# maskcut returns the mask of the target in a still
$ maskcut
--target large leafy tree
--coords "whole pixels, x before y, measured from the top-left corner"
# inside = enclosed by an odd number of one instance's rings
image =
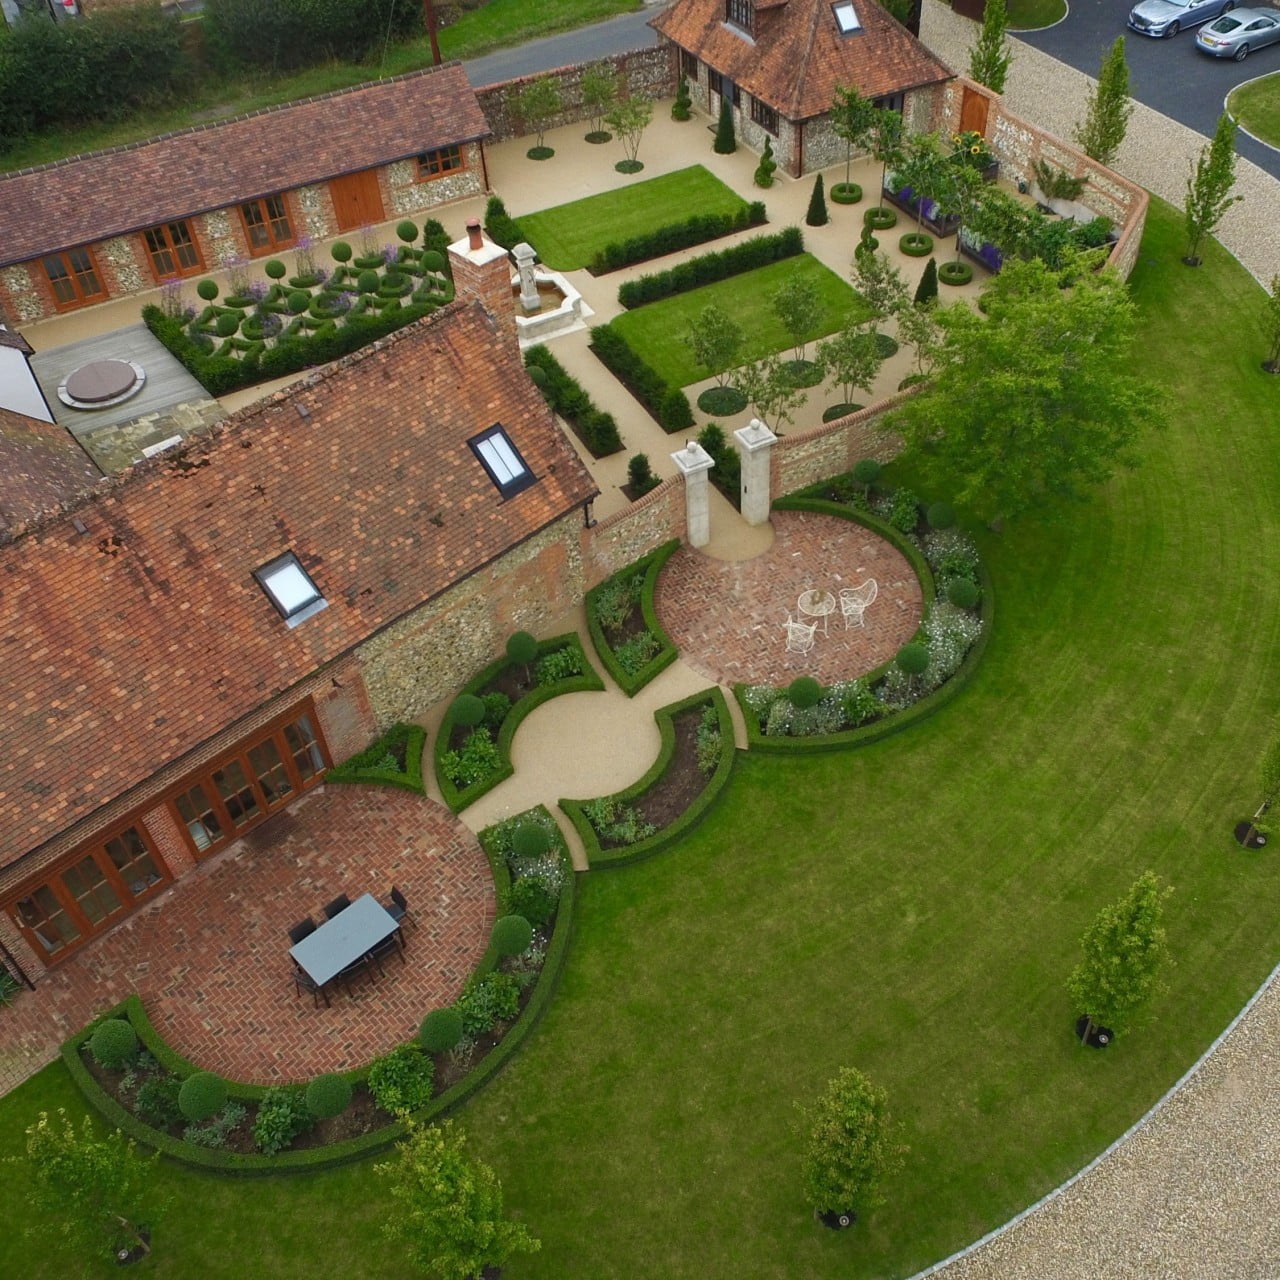
[[[998,93],[1003,93],[1012,57],[1012,53],[1007,37],[1008,25],[1007,0],[986,0],[981,29],[970,52],[969,74],[972,79]]]
[[[746,339],[740,327],[724,309],[713,303],[702,309],[686,330],[684,340],[697,364],[715,376],[719,386],[725,386],[728,372],[736,362]]]
[[[1130,371],[1135,314],[1124,283],[1110,268],[1094,274],[1069,253],[1057,270],[1038,260],[1009,260],[983,293],[986,317],[961,303],[939,309],[936,317],[943,335],[933,351],[935,360],[931,385],[892,415],[885,426],[900,433],[910,454],[933,483],[952,492],[955,501],[996,524],[1061,497],[1081,497],[1084,491],[1107,480],[1118,465],[1136,465],[1136,446],[1145,427],[1160,424],[1162,400],[1158,386]]]
[[[1124,138],[1133,107],[1129,92],[1129,73],[1125,56],[1124,36],[1118,36],[1109,50],[1104,54],[1097,83],[1088,103],[1085,121],[1075,127],[1075,140],[1089,157],[1108,166],[1114,159]]]
[[[1149,871],[1140,876],[1120,900],[1103,908],[1082,937],[1083,959],[1070,975],[1067,986],[1072,1000],[1085,1017],[1081,1040],[1087,1040],[1095,1025],[1103,1025],[1118,1033],[1132,1023],[1134,1016],[1159,988],[1161,972],[1170,961],[1162,905],[1172,890],[1162,886],[1154,873]]]
[[[854,150],[861,152],[868,147],[871,134],[875,125],[877,109],[871,101],[863,97],[856,88],[837,86],[830,116],[832,131],[846,144],[846,186],[851,182],[851,161]]]
[[[1184,216],[1187,236],[1187,248],[1183,261],[1189,265],[1199,265],[1198,251],[1204,237],[1215,230],[1229,207],[1244,197],[1230,194],[1235,182],[1235,145],[1236,123],[1224,112],[1220,117],[1213,138],[1202,150],[1188,178]]]

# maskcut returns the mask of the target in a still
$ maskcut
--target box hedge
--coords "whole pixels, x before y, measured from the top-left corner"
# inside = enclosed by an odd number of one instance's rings
[[[609,324],[592,328],[590,347],[597,357],[628,389],[667,433],[689,430],[694,424],[694,418],[687,398],[679,387],[673,387],[634,351],[625,337]]]
[[[587,269],[594,275],[604,274],[636,263],[682,250],[688,247],[763,224],[767,221],[765,205],[759,201],[749,204],[743,203],[735,212],[696,215],[620,242],[611,242],[595,254]]]
[[[552,409],[569,423],[595,458],[601,458],[623,450],[624,446],[614,416],[599,409],[586,391],[545,346],[538,345],[527,349],[524,354],[525,367],[542,369],[543,378],[541,388]]]

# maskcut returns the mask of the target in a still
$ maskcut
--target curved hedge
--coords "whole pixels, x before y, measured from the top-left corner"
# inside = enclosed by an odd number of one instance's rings
[[[745,699],[747,684],[735,684],[734,694],[746,722],[748,749],[777,754],[811,754],[849,749],[884,739],[928,718],[957,696],[972,677],[990,637],[994,612],[994,590],[984,562],[980,559],[977,566],[982,592],[980,615],[983,624],[981,633],[956,671],[943,685],[908,708],[862,726],[837,733],[796,737],[769,737],[762,732],[758,718]],[[908,558],[921,581],[926,607],[935,597],[933,575],[922,553],[899,530],[874,516],[833,501],[810,497],[802,491],[774,502],[774,509],[802,511],[831,515],[858,523],[886,538]],[[892,659],[866,675],[867,682],[875,682],[892,664]]]
[[[630,803],[650,789],[664,774],[674,754],[676,745],[674,717],[684,710],[709,704],[716,707],[721,737],[720,761],[699,795],[684,813],[669,825],[648,838],[618,849],[602,849],[595,831],[582,808],[591,801],[560,799],[559,806],[570,819],[584,844],[589,864],[593,870],[611,869],[640,861],[661,851],[696,827],[708,813],[730,778],[737,757],[733,721],[725,697],[717,685],[656,710],[654,714],[661,737],[661,745],[655,762],[637,782],[610,797],[622,803]]]
[[[658,618],[655,602],[656,583],[661,570],[680,545],[679,539],[673,539],[618,572],[587,592],[585,600],[589,633],[597,655],[612,678],[629,698],[633,696],[677,659],[679,652]],[[637,674],[629,673],[620,666],[597,618],[593,604],[602,589],[616,578],[635,572],[646,565],[640,603],[647,629],[658,638],[662,648]]]
[[[449,749],[454,726],[453,709],[458,696],[451,703],[438,730],[433,753],[435,775],[445,804],[456,814],[514,773],[510,758],[510,746],[516,730],[527,715],[548,700],[562,694],[581,691],[603,691],[604,683],[589,661],[576,633],[568,633],[539,642],[537,652],[539,657],[553,651],[568,647],[577,648],[584,674],[548,685],[535,687],[513,704],[500,727],[497,737],[497,746],[501,764],[489,777],[459,789],[444,775],[441,756]],[[458,691],[458,695],[467,693],[476,694],[502,671],[514,664],[505,655],[483,669]]]
[[[395,786],[420,794],[425,794],[422,765],[427,732],[419,725],[398,723],[393,725],[368,747],[329,771],[325,777],[326,782],[343,783],[366,783]],[[401,742],[405,744],[406,765],[404,772],[380,767],[377,762],[384,758],[389,749]]]

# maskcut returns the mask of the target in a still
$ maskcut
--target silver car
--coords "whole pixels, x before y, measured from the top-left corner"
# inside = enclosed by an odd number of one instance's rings
[[[1140,33],[1159,38],[1176,36],[1182,29],[1191,27],[1217,17],[1235,8],[1234,0],[1143,0],[1129,12],[1128,27]]]
[[[1244,8],[1225,15],[1197,32],[1196,45],[1201,51],[1216,57],[1230,57],[1242,62],[1252,50],[1280,41],[1280,13],[1275,10]]]

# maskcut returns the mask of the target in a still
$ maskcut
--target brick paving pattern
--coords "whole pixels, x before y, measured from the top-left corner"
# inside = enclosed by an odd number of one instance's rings
[[[390,788],[331,786],[314,791],[184,877],[146,908],[54,969],[3,1014],[6,1045],[0,1063],[0,1089],[10,1087],[53,1056],[57,1045],[98,1013],[136,990],[155,1026],[172,1047],[201,1066],[238,1081],[266,1083],[356,1067],[412,1036],[425,1012],[452,1002],[486,950],[496,909],[490,867],[473,834],[437,802]],[[383,961],[384,976],[331,994],[331,1008],[295,994],[287,929],[307,914],[321,924],[324,904],[340,894],[387,896],[392,883],[403,889],[418,927],[405,927],[405,965],[393,956]]]
[[[660,620],[689,666],[717,682],[783,685],[801,675],[812,675],[825,685],[864,674],[890,659],[915,633],[921,620],[923,603],[920,584],[906,559],[887,542],[854,522],[810,513],[775,511],[771,516],[776,538],[769,551],[748,561],[719,561],[684,546],[670,558],[659,579],[656,602]],[[828,634],[817,631],[813,648],[807,655],[787,651],[783,624],[788,614],[798,618],[797,600],[808,589],[828,590],[837,596],[837,608],[828,621]],[[879,596],[866,613],[863,628],[846,628],[838,604],[839,588],[856,586],[869,577],[877,579]]]

